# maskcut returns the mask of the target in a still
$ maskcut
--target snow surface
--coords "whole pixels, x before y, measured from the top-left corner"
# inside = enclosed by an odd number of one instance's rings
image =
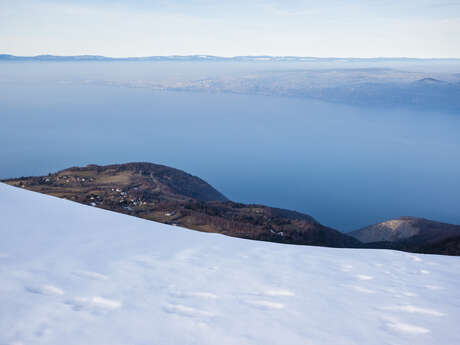
[[[0,184],[0,344],[112,345],[227,344],[235,345],[358,344],[431,344],[460,345],[460,257],[418,255],[386,250],[335,249],[286,245],[237,239],[215,234],[206,234],[151,222],[23,190]]]

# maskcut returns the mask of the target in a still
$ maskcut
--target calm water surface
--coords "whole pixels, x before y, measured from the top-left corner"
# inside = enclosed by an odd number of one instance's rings
[[[120,88],[104,86],[41,85],[37,86],[0,85],[0,144],[0,178],[44,174],[74,165],[121,163],[133,161],[150,161],[179,168],[203,178],[233,200],[258,203],[298,210],[312,215],[324,224],[346,231],[397,216],[408,215],[419,216],[460,224],[460,115],[399,110],[366,109],[298,99],[222,94],[155,92],[145,89]]]

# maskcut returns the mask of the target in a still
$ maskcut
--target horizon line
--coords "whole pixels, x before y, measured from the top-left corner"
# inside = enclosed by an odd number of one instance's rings
[[[40,58],[94,58],[116,60],[138,59],[161,58],[199,58],[204,59],[208,58],[225,59],[230,60],[239,58],[258,59],[262,58],[275,59],[315,59],[319,60],[324,59],[347,60],[460,60],[460,57],[419,57],[397,56],[385,56],[363,57],[356,57],[350,56],[346,57],[328,56],[323,57],[319,56],[282,55],[243,55],[225,56],[206,54],[189,54],[183,55],[179,54],[163,55],[130,56],[123,57],[117,56],[110,56],[94,54],[64,55],[47,54],[29,55],[17,55],[6,53],[0,53],[0,58],[4,57],[15,58],[33,59]]]

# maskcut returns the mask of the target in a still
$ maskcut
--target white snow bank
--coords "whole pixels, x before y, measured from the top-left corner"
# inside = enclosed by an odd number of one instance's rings
[[[145,344],[212,345],[278,344],[282,345],[311,344],[431,344],[460,345],[460,257],[417,255],[385,250],[350,250],[285,245],[236,239],[214,234],[206,234],[160,224],[94,208],[0,184],[0,344],[47,345],[141,345]]]

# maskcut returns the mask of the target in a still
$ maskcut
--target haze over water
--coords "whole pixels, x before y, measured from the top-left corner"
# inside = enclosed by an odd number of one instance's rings
[[[89,85],[81,86],[51,83],[2,83],[0,87],[0,105],[1,111],[0,142],[1,178],[44,174],[75,165],[120,163],[134,161],[147,161],[179,168],[204,179],[232,200],[249,203],[261,203],[308,213],[324,224],[346,231],[398,216],[409,215],[460,224],[460,115],[404,109],[383,109],[355,107],[302,99],[247,95],[152,91],[148,89]]]

